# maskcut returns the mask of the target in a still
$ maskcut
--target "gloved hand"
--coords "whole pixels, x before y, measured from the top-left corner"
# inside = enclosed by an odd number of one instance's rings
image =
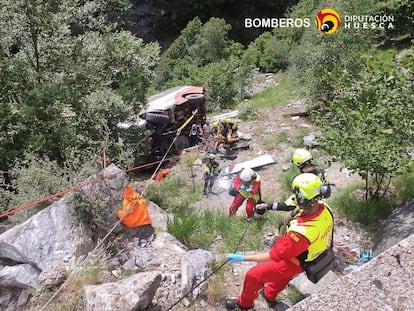
[[[227,259],[232,263],[240,262],[244,260],[245,258],[245,256],[240,254],[237,254],[231,253],[227,255]]]

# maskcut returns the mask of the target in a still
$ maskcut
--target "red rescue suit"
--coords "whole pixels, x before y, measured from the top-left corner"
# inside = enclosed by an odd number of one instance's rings
[[[233,186],[238,192],[233,200],[233,201],[229,208],[229,216],[235,215],[238,209],[243,203],[246,199],[246,212],[248,217],[253,217],[255,212],[254,213],[254,208],[257,203],[260,199],[260,188],[261,184],[260,177],[257,173],[256,177],[246,189],[243,189],[243,185],[240,177],[240,173],[235,178]]]
[[[311,245],[318,241],[310,241],[303,235],[293,231],[289,231],[278,239],[270,250],[270,257],[271,261],[259,263],[255,266],[248,270],[245,277],[242,294],[237,298],[238,305],[248,307],[253,306],[253,302],[258,295],[258,291],[263,288],[265,284],[264,293],[265,297],[269,300],[274,301],[279,293],[286,287],[292,278],[303,271],[303,270],[297,257],[307,251]],[[312,226],[312,222],[321,216],[327,217],[321,214],[327,212],[323,203],[321,203],[318,212],[307,216],[297,216],[296,221],[306,227],[306,225]],[[321,235],[326,231],[332,230],[332,225],[327,228],[320,228]]]

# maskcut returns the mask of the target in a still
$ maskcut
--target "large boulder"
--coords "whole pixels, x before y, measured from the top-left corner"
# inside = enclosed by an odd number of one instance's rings
[[[181,280],[182,294],[185,295],[191,291],[192,297],[196,297],[204,291],[206,288],[207,283],[203,284],[205,287],[201,288],[193,289],[194,285],[199,283],[204,280],[207,275],[209,271],[207,269],[209,262],[213,261],[215,257],[212,252],[200,249],[192,250],[185,253],[181,258]]]
[[[75,220],[66,202],[66,198],[62,198],[21,224],[14,227],[0,235],[0,257],[21,264],[29,264],[39,270],[43,270],[50,266],[56,261],[62,261],[68,263],[71,258],[78,256],[93,247],[89,236],[85,235],[85,231],[81,229]]]
[[[69,200],[71,193],[50,205],[29,219],[5,232],[0,235],[0,259],[14,267],[13,269],[2,267],[2,276],[0,280],[0,286],[17,286],[23,288],[32,287],[36,288],[40,285],[34,279],[41,271],[51,269],[56,262],[61,262],[68,268],[77,264],[80,258],[84,257],[94,246],[90,232],[86,227],[81,225],[73,213],[73,207]],[[91,195],[103,187],[109,190],[106,194],[106,205],[113,211],[120,206],[124,186],[126,179],[125,173],[113,164],[103,171],[101,176],[92,178],[84,182],[80,191],[87,195]],[[6,271],[12,272],[17,269],[30,273],[31,277],[27,277],[22,280],[11,282],[15,275],[6,276]],[[116,222],[115,215],[111,223]],[[62,282],[60,278],[57,282]],[[31,266],[30,270],[27,265]]]
[[[117,282],[106,283],[99,285],[90,285],[84,287],[86,311],[126,311],[145,310],[149,307],[161,281],[161,273],[156,271],[149,272],[144,272],[135,274],[127,278]]]

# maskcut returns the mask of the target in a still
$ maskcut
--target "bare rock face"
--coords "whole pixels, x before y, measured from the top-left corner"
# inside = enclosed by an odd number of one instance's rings
[[[84,243],[89,244],[91,241],[85,236],[80,234],[64,198],[62,198],[21,224],[16,226],[0,235],[0,257],[10,260],[17,263],[28,264],[39,270],[43,270],[50,266],[56,261],[61,261],[68,262],[71,257],[78,252],[74,246],[82,247]]]
[[[50,271],[49,275],[41,283],[47,287],[55,285],[61,282],[63,277],[63,268],[58,272],[53,267],[59,261],[62,266],[69,267],[75,265],[80,256],[85,256],[94,246],[89,230],[80,224],[76,219],[68,199],[70,194],[53,203],[23,223],[14,227],[0,235],[0,257],[11,266],[0,266],[2,277],[0,277],[0,286],[27,288],[39,288],[40,284],[38,280],[39,273],[43,271]],[[81,190],[87,195],[100,188],[103,184],[109,189],[107,206],[114,210],[119,207],[126,178],[125,173],[114,165],[110,165],[102,174],[102,178],[94,178],[93,182],[86,184]],[[15,271],[21,271],[25,277],[18,278]],[[113,223],[117,220],[113,212],[114,216]]]
[[[38,278],[39,270],[28,264],[21,264],[19,265],[2,267],[0,270],[0,282],[2,286],[21,288],[34,288],[39,289],[40,287],[38,282]]]
[[[130,277],[117,282],[107,283],[99,285],[92,285],[84,287],[86,311],[123,311],[144,310],[149,307],[161,281],[161,273],[156,271],[137,273]]]
[[[404,238],[414,234],[414,199],[413,201],[408,202],[402,206],[394,210],[392,213],[378,228],[376,236],[376,245],[374,253],[379,254],[392,246],[396,244]]]
[[[206,268],[209,262],[213,261],[215,259],[212,252],[200,249],[192,250],[186,252],[181,258],[181,280],[182,294],[185,295],[191,290],[195,283],[201,282],[206,276]],[[192,291],[193,297],[196,297],[203,292],[206,288],[198,288]]]

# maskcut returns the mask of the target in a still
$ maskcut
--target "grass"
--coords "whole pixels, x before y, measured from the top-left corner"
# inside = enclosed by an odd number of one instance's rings
[[[167,220],[167,230],[184,244],[190,248],[198,248],[211,249],[213,242],[218,251],[223,252],[230,252],[252,250],[258,250],[262,248],[263,230],[267,229],[272,230],[282,217],[279,213],[267,213],[263,219],[259,219],[251,223],[247,223],[244,217],[235,217],[229,218],[222,208],[215,210],[207,210],[200,212],[194,210],[190,205],[199,200],[201,195],[202,182],[184,176],[169,174],[162,183],[155,183],[151,184],[146,193],[146,199],[151,200],[165,210],[172,212],[175,216]],[[184,163],[181,170],[188,175],[193,173],[185,168],[189,167],[188,163]],[[243,234],[248,226],[248,234]],[[189,162],[194,163],[190,158]]]
[[[282,73],[277,85],[269,88],[262,92],[251,96],[250,101],[258,108],[265,108],[279,106],[287,102],[296,98],[300,95],[298,92],[298,88],[288,76]]]
[[[212,210],[208,210],[201,212],[197,212],[192,209],[183,209],[174,214],[174,218],[168,220],[167,225],[168,231],[184,244],[190,248],[198,248],[211,249],[213,244],[216,251],[224,253],[241,251],[256,250],[261,250],[263,247],[262,239],[264,230],[273,230],[282,217],[279,213],[268,212],[265,217],[256,220],[250,223],[246,221],[245,217],[235,217],[229,218],[227,214],[221,211]]]
[[[287,132],[283,131],[282,131],[267,137],[263,139],[263,140],[261,143],[263,147],[267,149],[273,147],[278,144],[286,141],[287,137]]]
[[[202,189],[202,181],[171,174],[165,178],[162,183],[153,183],[148,187],[145,198],[155,203],[165,210],[173,212],[180,210],[199,200]]]
[[[287,293],[283,295],[283,298],[285,298],[292,302],[294,304],[295,304],[304,299],[305,297],[306,299],[306,295],[301,294],[297,288],[291,285],[288,285],[286,289]]]
[[[338,194],[327,200],[328,204],[339,214],[348,218],[353,221],[355,221],[365,225],[376,225],[379,221],[385,219],[390,214],[393,202],[392,200],[384,198],[380,201],[376,200],[369,200],[366,202],[362,199],[364,192],[363,188],[364,188],[363,184],[358,184],[339,190]],[[362,194],[358,196],[358,192]]]
[[[287,74],[281,73],[279,76],[278,84],[272,87],[268,88],[262,92],[253,95],[249,98],[241,102],[238,106],[239,116],[242,120],[255,119],[260,115],[261,110],[278,106],[284,105],[288,102],[300,97],[300,94],[298,90],[298,86],[294,84]]]
[[[304,136],[308,135],[311,131],[311,129],[307,127],[299,127],[297,133],[296,132],[295,137],[292,138],[292,146],[297,147],[303,148],[303,140]]]

